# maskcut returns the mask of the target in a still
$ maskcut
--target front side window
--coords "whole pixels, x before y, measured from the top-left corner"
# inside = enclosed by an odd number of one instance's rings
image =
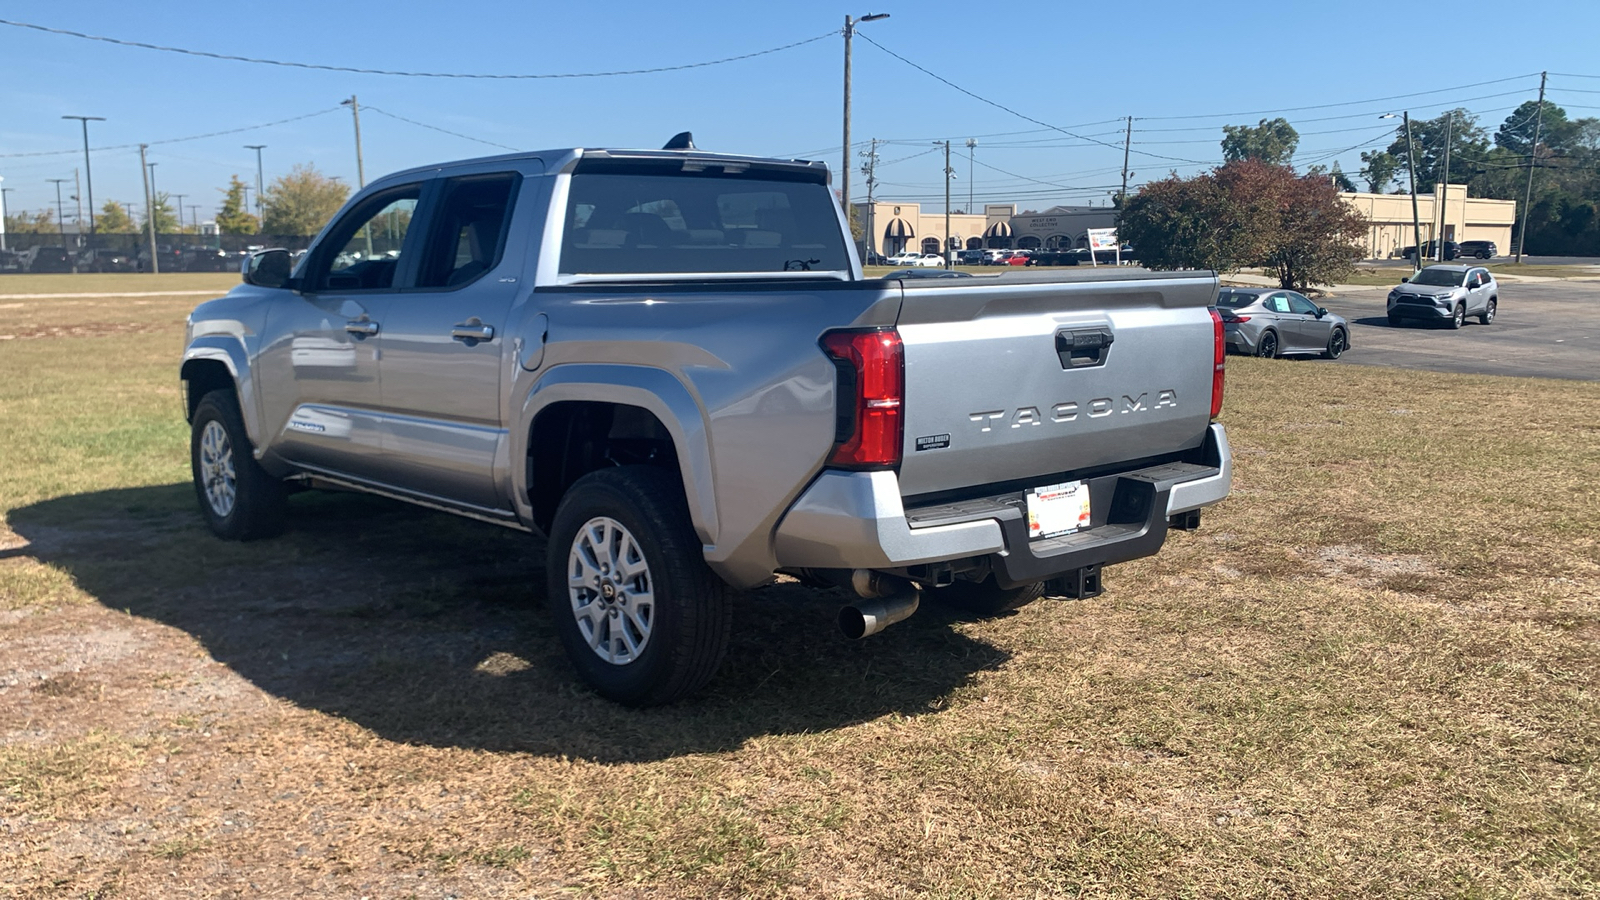
[[[577,173],[572,176],[560,264],[561,274],[765,273],[849,270],[849,258],[834,202],[825,183],[719,172],[665,171],[661,166],[640,170],[619,169]]]
[[[308,274],[309,290],[381,290],[393,287],[400,256],[421,192],[421,184],[416,184],[394,189],[373,197],[353,210],[337,223],[325,242],[314,271]]]
[[[1289,294],[1288,299],[1290,306],[1290,310],[1295,313],[1305,315],[1315,315],[1317,307],[1303,296],[1296,294]]]

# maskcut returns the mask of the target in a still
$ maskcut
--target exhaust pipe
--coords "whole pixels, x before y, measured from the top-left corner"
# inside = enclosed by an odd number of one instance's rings
[[[888,596],[864,600],[858,604],[844,607],[839,612],[838,623],[845,636],[851,639],[860,639],[877,633],[892,625],[908,618],[917,611],[920,601],[920,591],[913,585]]]

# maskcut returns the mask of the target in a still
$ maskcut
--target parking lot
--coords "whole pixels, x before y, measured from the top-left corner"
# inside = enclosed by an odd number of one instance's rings
[[[1339,362],[1449,372],[1600,381],[1600,280],[1502,281],[1497,316],[1492,326],[1482,326],[1472,319],[1460,330],[1417,324],[1390,326],[1385,318],[1386,287],[1344,288],[1320,302],[1352,322],[1351,348]]]

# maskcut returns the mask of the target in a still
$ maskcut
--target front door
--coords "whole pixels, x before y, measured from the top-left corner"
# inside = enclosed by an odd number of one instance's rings
[[[420,182],[377,193],[341,218],[308,262],[300,293],[273,305],[262,352],[258,361],[264,418],[284,459],[307,468],[368,480],[384,480],[379,369],[383,338],[378,306],[396,291],[405,234],[422,189]]]
[[[408,491],[451,502],[486,509],[509,509],[509,495],[496,484],[496,461],[506,445],[505,411],[502,402],[502,373],[512,360],[506,329],[513,301],[522,289],[521,253],[505,253],[512,209],[520,178],[513,172],[449,178],[440,183],[419,252],[413,288],[386,297],[382,303],[383,353],[381,365],[384,443],[400,485]]]
[[[1326,347],[1331,336],[1331,320],[1317,316],[1318,307],[1302,295],[1290,291],[1288,297],[1291,311],[1299,318],[1293,323],[1297,333],[1296,342],[1301,350],[1314,350]]]

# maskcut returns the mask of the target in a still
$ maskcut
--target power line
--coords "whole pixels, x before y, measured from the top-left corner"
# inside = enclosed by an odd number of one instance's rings
[[[1120,145],[1110,143],[1072,132],[1067,129],[1039,120],[975,93],[890,50],[864,34],[858,34],[862,39],[891,56],[965,95],[1022,119],[1069,136],[1113,149],[1123,149]],[[1182,162],[1198,162],[1198,161],[1138,151],[1145,156]]]
[[[575,73],[517,74],[415,72],[409,71],[372,69],[247,57],[159,45],[90,34],[11,20],[0,19],[2,25],[117,45],[197,57],[262,65],[369,75],[423,78],[507,80],[568,79],[651,74],[715,66],[779,52],[833,37],[838,34],[836,30],[774,48],[714,60],[677,65],[628,70]]]
[[[143,142],[147,145],[171,144],[227,135],[285,124],[340,111],[341,107],[336,107],[272,122],[183,137]],[[11,158],[53,156],[79,153],[82,149],[0,154],[0,158]],[[94,152],[102,152],[138,148],[138,143],[92,148]]]
[[[366,111],[371,112],[427,129],[475,142],[511,151],[517,151],[521,149],[452,131],[397,115],[372,106],[368,105],[362,108]]]
[[[1371,103],[1380,103],[1478,87],[1534,77],[1540,73],[1529,74],[1426,91],[1391,96],[1296,107],[1212,114],[1142,117],[1145,121],[1170,121],[1264,115],[1274,113],[1293,112],[1349,106]]]

